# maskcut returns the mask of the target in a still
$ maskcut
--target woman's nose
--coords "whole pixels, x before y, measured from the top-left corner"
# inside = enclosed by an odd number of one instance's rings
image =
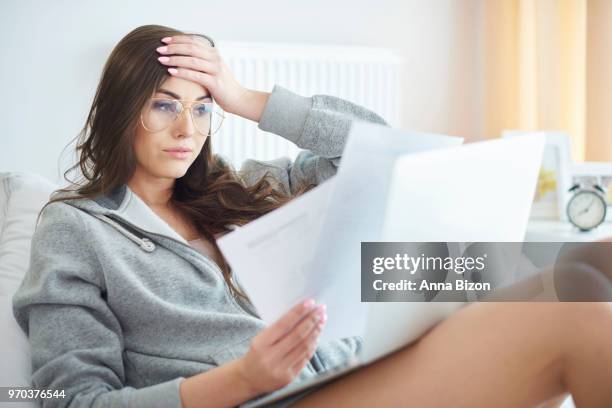
[[[197,131],[194,124],[191,116],[189,110],[183,110],[179,116],[174,123],[175,131],[174,133],[177,135],[188,136],[193,136]]]

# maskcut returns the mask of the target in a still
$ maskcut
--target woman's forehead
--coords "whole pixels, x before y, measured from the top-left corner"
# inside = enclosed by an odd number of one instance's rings
[[[211,93],[203,86],[194,82],[180,78],[174,77],[169,77],[164,81],[156,91],[157,93],[161,90],[168,91],[178,96],[178,99],[191,100],[196,100]]]

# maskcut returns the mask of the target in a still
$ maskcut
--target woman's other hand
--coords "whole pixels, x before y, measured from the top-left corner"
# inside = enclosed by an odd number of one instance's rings
[[[268,93],[251,90],[244,87],[236,80],[228,66],[223,60],[217,48],[212,46],[204,37],[185,35],[178,35],[161,39],[166,44],[157,48],[158,53],[162,55],[158,59],[162,64],[168,67],[168,72],[173,76],[196,82],[208,90],[219,107],[225,111],[258,122],[269,95]]]
[[[270,392],[289,384],[302,370],[314,353],[319,335],[326,320],[325,305],[313,306],[315,301],[311,300],[295,306],[277,321],[253,338],[249,351],[239,361],[239,371],[244,381],[248,383],[256,393]]]

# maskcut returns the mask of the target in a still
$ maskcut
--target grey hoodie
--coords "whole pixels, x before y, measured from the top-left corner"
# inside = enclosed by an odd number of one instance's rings
[[[44,399],[44,407],[181,407],[179,384],[184,379],[241,357],[248,351],[251,339],[266,326],[250,303],[237,301],[231,296],[217,264],[191,246],[125,185],[93,200],[69,200],[48,205],[43,212],[32,240],[30,268],[13,298],[13,313],[20,326],[29,338],[32,356],[32,388],[65,390],[65,399]],[[280,188],[292,193],[305,183],[319,183],[335,174],[352,120],[357,119],[384,124],[384,120],[369,110],[339,98],[321,95],[302,97],[276,85],[260,119],[259,128],[280,135],[305,150],[292,162],[287,158],[266,162],[246,160],[239,171],[248,184],[256,181],[266,172],[271,173]],[[355,337],[319,345],[313,357],[293,382],[301,381],[342,363],[359,351],[362,339]],[[278,406],[290,404],[289,398]]]

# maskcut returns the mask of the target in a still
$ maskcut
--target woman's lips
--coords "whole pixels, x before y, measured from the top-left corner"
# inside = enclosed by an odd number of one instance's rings
[[[192,152],[186,151],[168,151],[164,150],[164,152],[168,153],[168,154],[177,159],[185,159],[189,157],[191,153]]]

